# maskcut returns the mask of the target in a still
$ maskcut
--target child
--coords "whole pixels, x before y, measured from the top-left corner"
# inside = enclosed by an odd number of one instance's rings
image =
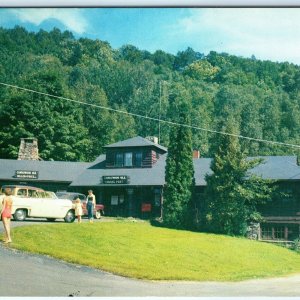
[[[81,223],[81,217],[83,213],[83,206],[79,198],[78,198],[76,199],[75,200],[74,208],[75,210],[75,215],[76,215],[78,219],[78,223]]]

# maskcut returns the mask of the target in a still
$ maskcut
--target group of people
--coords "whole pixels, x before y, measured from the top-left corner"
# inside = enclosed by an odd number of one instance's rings
[[[11,215],[13,202],[12,196],[12,192],[10,188],[6,188],[4,192],[6,194],[5,195],[2,202],[2,207],[1,211],[0,216],[2,220],[4,228],[4,238],[3,242],[6,243],[12,243],[10,225],[12,214]],[[89,190],[88,193],[87,199],[86,206],[88,213],[88,218],[90,222],[93,222],[94,208],[95,210],[96,204],[96,200],[95,195],[94,195],[92,190]],[[81,223],[81,217],[83,213],[83,205],[80,200],[81,199],[77,198],[74,205],[75,213],[79,223]]]
[[[88,212],[88,216],[89,222],[93,223],[93,219],[94,211],[96,207],[96,200],[95,195],[94,195],[92,190],[90,190],[89,189],[86,203],[86,207]],[[81,218],[83,214],[83,204],[79,198],[75,199],[74,207],[75,211],[75,215],[77,218],[79,223],[81,223]]]

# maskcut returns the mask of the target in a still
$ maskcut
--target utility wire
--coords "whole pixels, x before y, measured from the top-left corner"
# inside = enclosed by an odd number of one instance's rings
[[[193,129],[212,133],[219,134],[236,137],[241,139],[245,139],[250,141],[254,141],[258,142],[284,146],[288,147],[299,148],[300,150],[300,145],[293,144],[267,140],[263,139],[254,138],[240,135],[213,130],[199,127],[181,123],[165,120],[161,119],[138,114],[128,112],[99,105],[89,103],[60,96],[58,96],[21,87],[1,82],[0,81],[0,85],[17,89],[33,93],[50,97],[63,100],[98,108],[123,114],[128,115],[135,117],[142,118],[154,121],[160,122],[171,125],[186,127]]]

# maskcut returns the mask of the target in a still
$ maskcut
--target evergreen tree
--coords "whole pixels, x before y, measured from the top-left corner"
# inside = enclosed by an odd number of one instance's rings
[[[211,232],[233,235],[245,235],[247,227],[247,222],[258,220],[260,216],[256,209],[256,204],[265,202],[270,199],[273,189],[269,181],[265,181],[258,177],[250,176],[248,170],[261,162],[260,160],[247,160],[241,151],[238,138],[231,135],[222,135],[218,137],[218,144],[211,164],[212,174],[206,176],[207,186],[205,194],[205,202],[202,220],[206,229]],[[232,116],[227,119],[227,126],[223,125],[222,131],[232,134],[238,134],[237,126]]]
[[[179,126],[173,128],[170,133],[170,142],[168,150],[168,155],[166,163],[166,183],[164,195],[163,212],[163,221],[166,226],[174,228],[187,228],[191,226],[191,213],[194,185],[194,170],[192,156],[192,136],[190,127]],[[189,115],[189,111],[186,107],[182,107],[180,115],[180,121],[184,124],[190,124]]]

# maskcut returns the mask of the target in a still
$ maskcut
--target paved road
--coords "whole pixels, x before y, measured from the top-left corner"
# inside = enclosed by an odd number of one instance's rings
[[[30,254],[14,250],[1,243],[0,248],[0,296],[96,296],[112,296],[116,297],[121,296],[176,296],[180,297],[185,296],[216,296],[300,296],[300,275],[274,279],[250,280],[236,283],[200,282],[160,282],[136,280],[118,276],[90,268],[63,262],[46,256]],[[37,224],[37,222],[13,222],[13,226]],[[0,232],[4,228],[0,225]]]

